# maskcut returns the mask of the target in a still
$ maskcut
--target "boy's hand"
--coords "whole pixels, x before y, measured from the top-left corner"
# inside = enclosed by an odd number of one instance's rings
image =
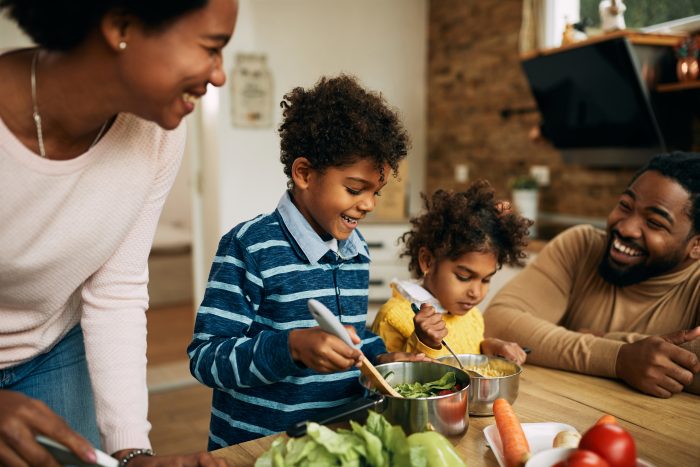
[[[423,353],[399,352],[392,352],[390,353],[384,353],[377,356],[377,362],[378,364],[394,362],[399,361],[424,361],[433,362],[437,361],[427,356]]]
[[[517,343],[509,342],[494,338],[485,338],[481,344],[481,352],[486,355],[493,356],[500,356],[521,365],[525,362],[527,356],[525,352]]]
[[[346,370],[359,363],[359,359],[362,354],[360,350],[349,346],[337,337],[322,330],[318,327],[292,330],[289,334],[289,349],[293,360],[300,362],[306,366],[322,373],[328,373]],[[353,326],[344,326],[350,334],[352,342],[357,344],[361,341]]]
[[[439,350],[442,346],[441,342],[448,333],[446,326],[441,314],[437,313],[433,306],[423,303],[419,311],[414,317],[414,325],[416,334],[419,340],[429,347]]]

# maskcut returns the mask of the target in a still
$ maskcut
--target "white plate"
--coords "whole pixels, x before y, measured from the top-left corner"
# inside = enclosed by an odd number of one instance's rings
[[[569,424],[550,422],[545,423],[522,423],[521,425],[528,442],[532,454],[552,448],[552,444],[555,437],[560,431],[578,431]],[[483,429],[486,440],[494,454],[500,466],[505,467],[505,461],[503,457],[503,449],[500,437],[496,425],[490,425]]]
[[[566,460],[572,452],[576,451],[576,448],[551,448],[553,449],[544,450],[533,455],[526,464],[525,467],[550,467],[558,462]],[[636,467],[654,467],[652,464],[642,459],[638,458],[636,463]]]

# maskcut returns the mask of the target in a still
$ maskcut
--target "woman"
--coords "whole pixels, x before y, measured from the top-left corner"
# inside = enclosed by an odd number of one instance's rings
[[[63,443],[86,460],[94,459],[93,445],[98,445],[128,465],[217,465],[209,454],[165,458],[152,456],[148,437],[146,371],[147,258],[161,208],[174,179],[183,152],[185,129],[180,123],[209,85],[222,86],[225,80],[221,52],[233,32],[237,14],[236,0],[178,0],[158,1],[124,0],[0,0],[0,5],[39,46],[32,49],[17,50],[0,55],[0,159],[0,409],[0,465],[54,465],[33,438],[40,433]]]

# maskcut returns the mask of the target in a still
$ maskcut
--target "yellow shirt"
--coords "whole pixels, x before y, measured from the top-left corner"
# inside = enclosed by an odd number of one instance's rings
[[[372,331],[383,339],[389,352],[424,352],[428,357],[435,358],[451,354],[444,346],[440,349],[434,349],[421,342],[416,335],[413,320],[415,314],[411,308],[411,302],[400,293],[392,283],[392,297],[380,308],[372,326]],[[480,347],[484,334],[484,322],[481,312],[475,307],[464,315],[458,316],[448,313],[442,314],[449,334],[444,338],[456,354],[480,354]]]

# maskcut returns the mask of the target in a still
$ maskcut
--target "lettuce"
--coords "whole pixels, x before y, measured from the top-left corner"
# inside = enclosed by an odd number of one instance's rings
[[[425,436],[412,435],[407,437],[400,426],[392,426],[382,415],[370,410],[365,425],[350,421],[351,430],[341,429],[334,431],[322,425],[310,422],[307,428],[307,435],[297,438],[277,437],[270,447],[255,463],[255,467],[310,467],[333,466],[356,467],[390,467],[395,466],[418,467],[431,467],[436,459],[455,461],[452,465],[461,465],[455,462],[460,460],[450,442],[438,433],[430,433]]]

